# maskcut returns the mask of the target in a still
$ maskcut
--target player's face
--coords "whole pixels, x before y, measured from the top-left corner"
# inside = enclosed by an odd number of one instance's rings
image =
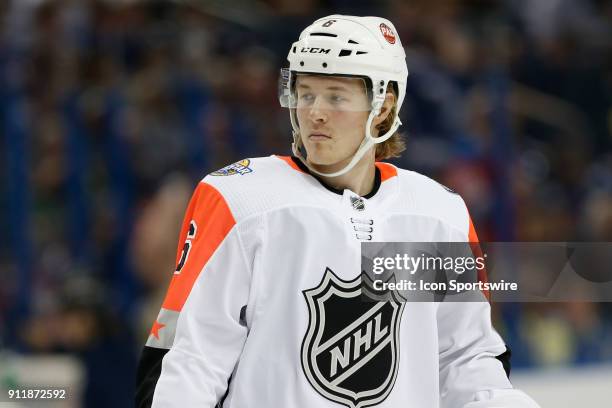
[[[365,126],[369,115],[370,105],[366,94],[364,80],[357,78],[335,77],[310,75],[299,75],[296,80],[297,106],[296,111],[302,143],[306,149],[308,160],[311,164],[328,166],[337,164],[351,159],[361,143],[365,134]]]

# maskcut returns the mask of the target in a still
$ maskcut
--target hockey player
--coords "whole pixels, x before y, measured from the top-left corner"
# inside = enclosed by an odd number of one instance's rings
[[[186,212],[177,255],[177,267],[160,312],[143,351],[138,374],[137,406],[163,407],[233,407],[278,408],[297,407],[480,408],[485,407],[532,408],[538,405],[511,385],[506,374],[508,350],[491,325],[489,304],[485,301],[460,303],[408,302],[363,302],[360,298],[360,244],[364,241],[474,241],[478,240],[462,198],[427,177],[378,161],[398,154],[404,147],[396,132],[408,74],[403,47],[392,23],[382,18],[334,15],[317,20],[303,31],[288,53],[289,69],[281,71],[280,103],[288,108],[293,129],[293,157],[274,156],[243,160],[206,176],[197,187]]]

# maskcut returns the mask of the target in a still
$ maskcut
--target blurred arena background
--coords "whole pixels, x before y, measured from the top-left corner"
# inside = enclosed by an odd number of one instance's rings
[[[382,15],[394,21],[406,49],[409,71],[407,99],[401,115],[409,148],[396,164],[425,173],[460,192],[467,203],[482,241],[612,241],[612,0],[388,0],[384,1],[344,0],[139,1],[135,0],[2,0],[0,4],[0,192],[0,390],[31,384],[74,387],[78,395],[55,406],[78,407],[131,407],[136,360],[160,305],[174,267],[178,233],[186,203],[197,181],[209,172],[245,157],[290,153],[290,123],[276,99],[277,77],[290,45],[307,24],[326,14]],[[612,370],[612,305],[606,302],[494,304],[495,324],[513,350],[513,381],[531,393],[544,407],[608,407]]]

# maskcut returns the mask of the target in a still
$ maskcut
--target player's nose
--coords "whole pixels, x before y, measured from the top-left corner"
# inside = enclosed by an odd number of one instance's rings
[[[321,97],[317,97],[312,104],[309,109],[309,118],[314,122],[326,122],[328,118],[328,113],[324,105],[325,103]]]

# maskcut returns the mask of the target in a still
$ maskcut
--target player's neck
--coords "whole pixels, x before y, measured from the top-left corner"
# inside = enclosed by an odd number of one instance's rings
[[[367,154],[349,171],[341,176],[331,177],[319,176],[320,180],[329,186],[339,190],[348,189],[362,197],[370,193],[374,187],[375,181],[375,164],[373,155]],[[331,172],[336,170],[331,170],[325,166],[314,166],[322,168],[317,170],[324,172]],[[338,167],[338,170],[346,166],[350,160],[349,158],[347,163],[339,163],[333,167]]]

